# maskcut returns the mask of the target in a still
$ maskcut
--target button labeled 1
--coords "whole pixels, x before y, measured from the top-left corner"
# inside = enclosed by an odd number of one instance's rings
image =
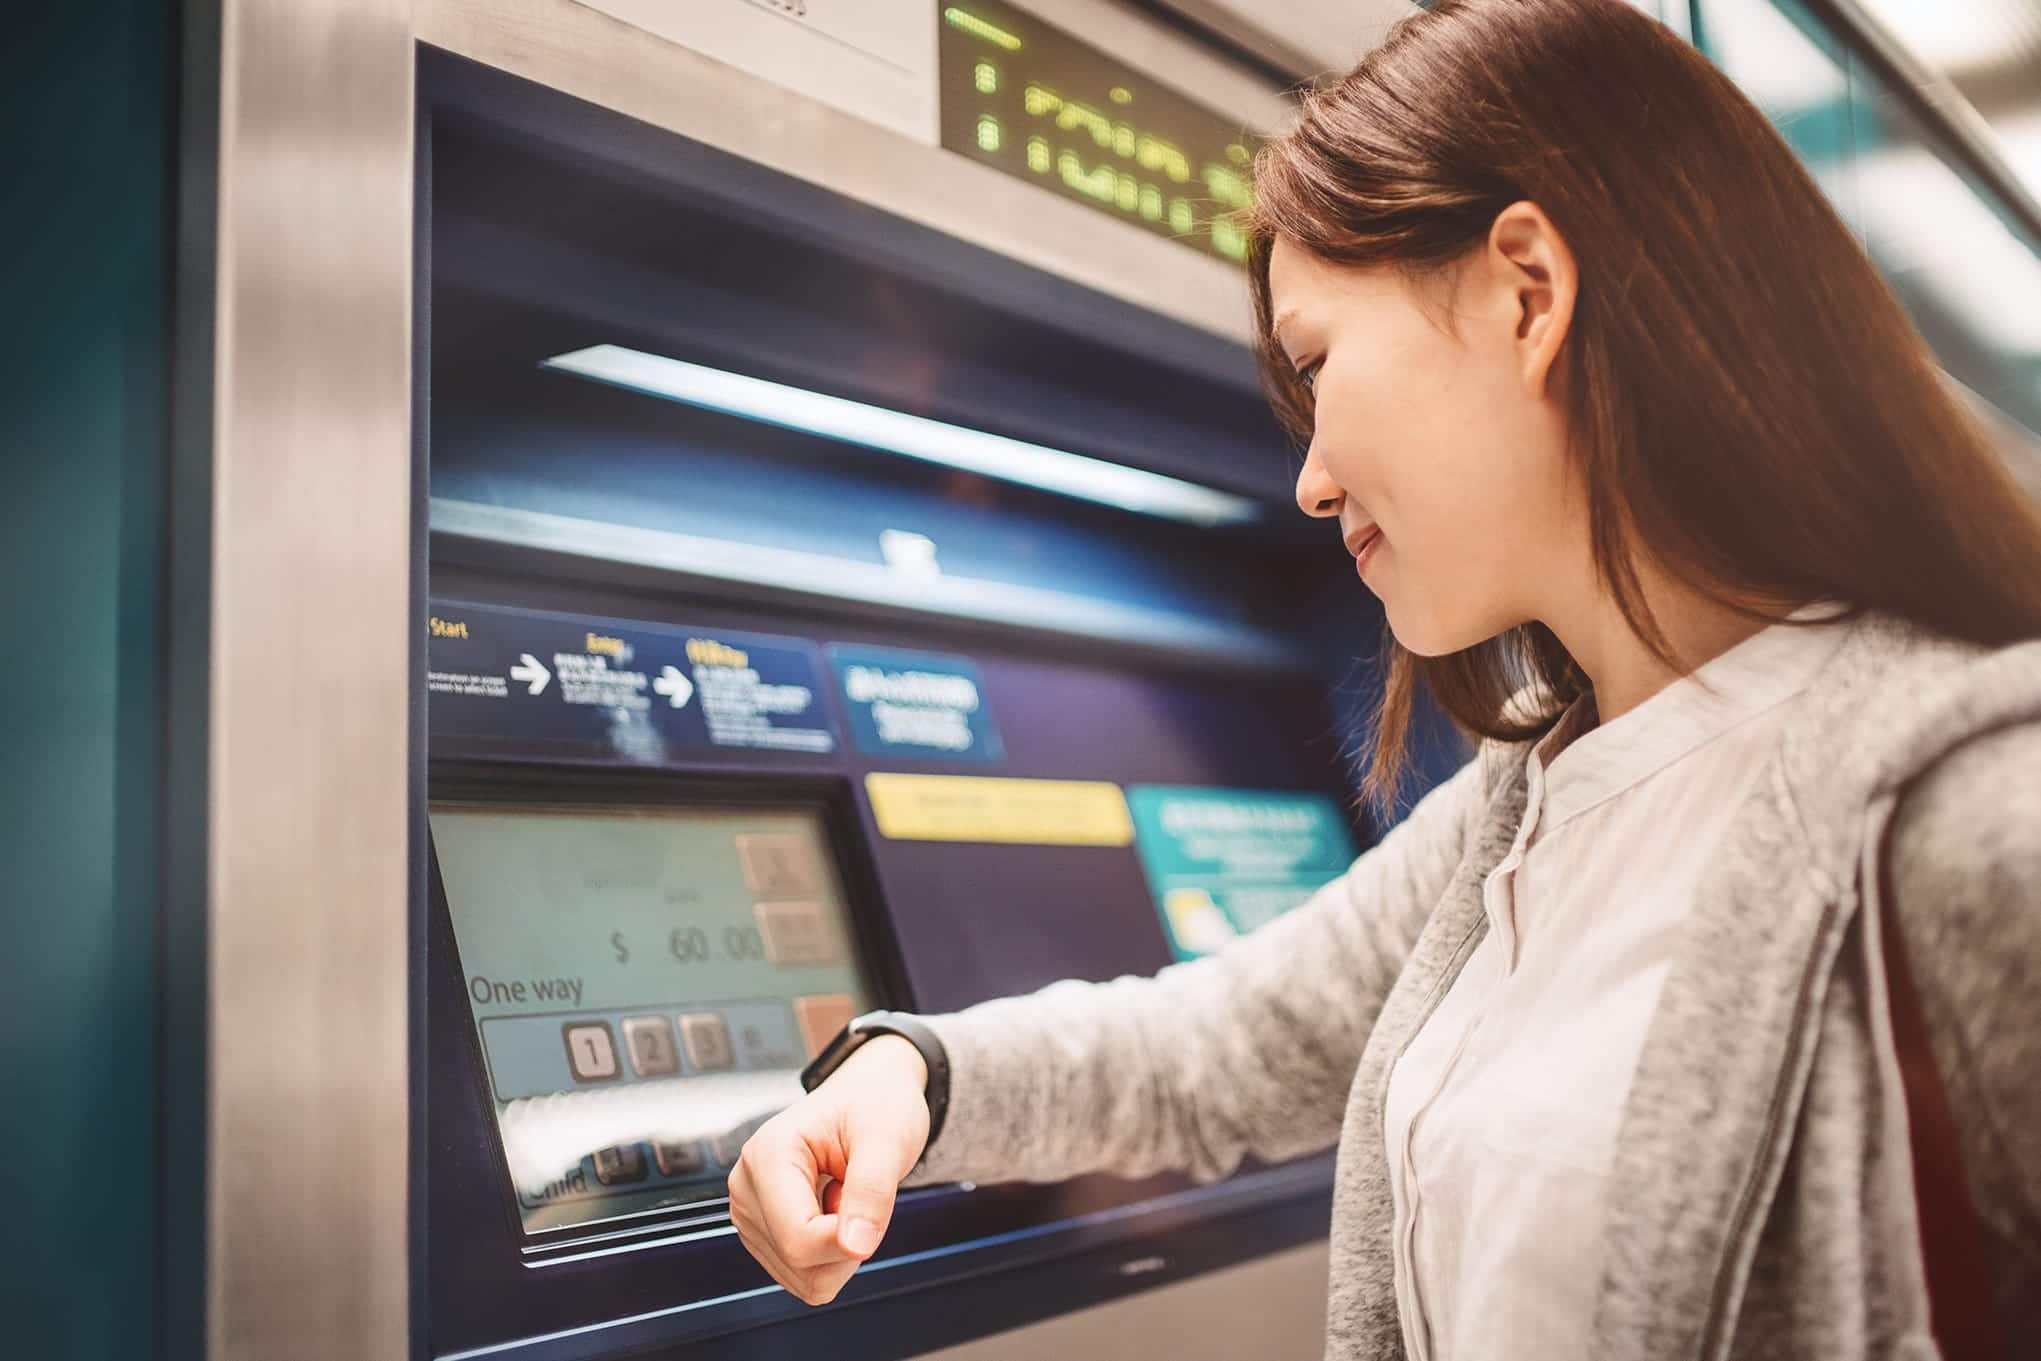
[[[585,1083],[613,1080],[618,1076],[618,1063],[609,1026],[605,1023],[581,1023],[562,1026],[572,1073],[576,1081]]]

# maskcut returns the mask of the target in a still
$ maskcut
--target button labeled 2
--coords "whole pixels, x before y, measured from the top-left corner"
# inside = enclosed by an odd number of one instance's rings
[[[631,1058],[633,1068],[640,1077],[671,1076],[679,1071],[679,1061],[671,1027],[663,1015],[626,1018],[622,1023],[626,1048]]]

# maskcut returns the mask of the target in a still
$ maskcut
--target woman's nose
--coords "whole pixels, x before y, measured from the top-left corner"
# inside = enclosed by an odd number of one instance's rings
[[[1304,514],[1316,518],[1326,518],[1339,514],[1344,497],[1343,491],[1329,476],[1322,461],[1313,449],[1308,451],[1296,485],[1297,504]]]

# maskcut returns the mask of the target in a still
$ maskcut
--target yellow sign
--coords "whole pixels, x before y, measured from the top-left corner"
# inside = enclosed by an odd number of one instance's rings
[[[875,773],[866,776],[866,786],[880,832],[888,839],[1074,846],[1127,846],[1133,842],[1133,824],[1123,792],[1116,784],[1101,782]]]

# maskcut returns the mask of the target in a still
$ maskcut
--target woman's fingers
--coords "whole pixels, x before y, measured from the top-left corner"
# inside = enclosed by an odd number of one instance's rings
[[[731,1215],[742,1243],[776,1281],[797,1297],[815,1305],[833,1299],[861,1263],[875,1253],[893,1215],[898,1185],[919,1157],[927,1139],[926,1066],[913,1045],[897,1036],[881,1036],[854,1053],[823,1087],[761,1126],[746,1144],[730,1177]]]
[[[742,1243],[783,1288],[809,1305],[833,1301],[861,1261],[838,1245],[838,1215],[824,1209],[824,1199],[837,1200],[842,1193],[840,1184],[832,1180],[823,1185],[823,1161],[841,1166],[841,1154],[826,1146],[818,1148],[814,1134],[805,1134],[790,1123],[777,1129],[768,1123],[747,1144],[731,1177],[732,1213]]]
[[[841,1171],[835,1230],[837,1249],[861,1262],[875,1253],[891,1222],[899,1185],[919,1157],[926,1134],[925,1106],[921,1111],[856,1106],[843,1111],[840,1141],[849,1154],[846,1167]]]
[[[731,1175],[732,1221],[741,1243],[773,1280],[789,1293],[809,1304],[825,1303],[840,1289],[841,1281],[824,1289],[825,1284],[816,1280],[813,1271],[795,1267],[785,1260],[769,1229],[754,1213],[756,1198],[751,1192],[748,1175],[741,1162]]]

